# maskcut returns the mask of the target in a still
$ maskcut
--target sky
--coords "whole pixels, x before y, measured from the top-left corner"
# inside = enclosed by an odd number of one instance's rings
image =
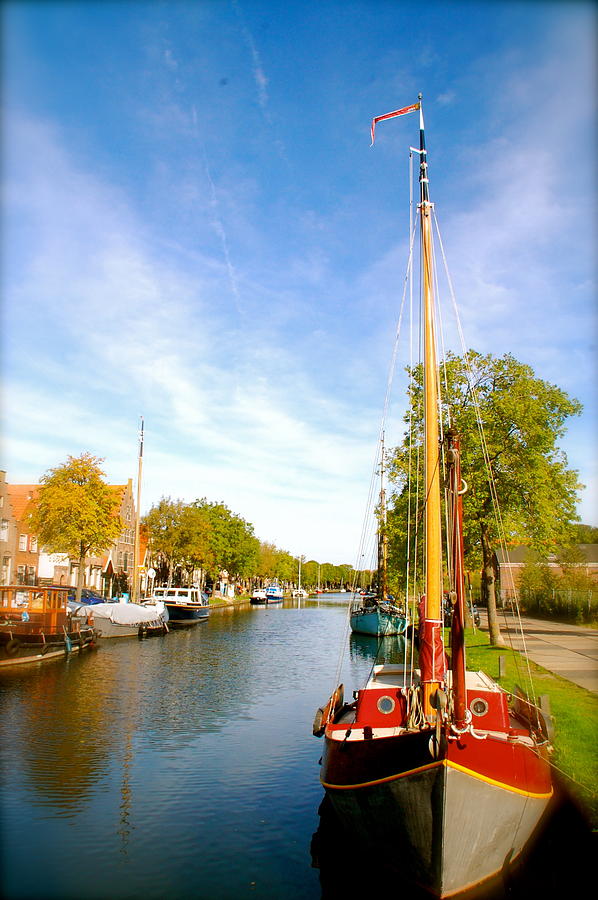
[[[418,144],[417,114],[384,122],[370,147],[370,119],[424,97],[430,185],[468,347],[498,356],[510,353],[585,405],[560,444],[584,486],[578,511],[583,522],[598,525],[595,258],[596,236],[596,7],[591,2],[496,2],[440,3],[214,0],[191,2],[50,2],[2,3],[2,464],[9,483],[35,483],[47,470],[85,451],[100,458],[110,484],[136,478],[139,418],[146,420],[141,513],[162,497],[220,501],[252,524],[258,537],[286,551],[324,562],[355,564],[402,298],[408,247],[409,146]],[[386,444],[399,443],[403,430],[402,372],[409,359],[401,341]]]

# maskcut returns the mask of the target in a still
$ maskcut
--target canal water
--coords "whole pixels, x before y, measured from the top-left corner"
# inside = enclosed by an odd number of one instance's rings
[[[312,718],[335,686],[340,649],[345,635],[340,677],[349,693],[363,682],[373,663],[378,641],[345,634],[348,593],[270,607],[243,606],[212,611],[208,622],[156,638],[103,641],[97,651],[19,671],[3,672],[0,680],[1,852],[0,892],[4,898],[66,899],[181,898],[329,898],[350,896],[355,889],[386,889],[386,879],[392,879],[392,897],[412,898],[417,894],[384,869],[384,861],[366,861],[331,823],[322,802],[318,763],[323,743],[312,736]],[[520,891],[513,882],[501,896],[530,896],[527,874],[542,869],[562,834],[552,835],[543,856],[529,862]],[[381,657],[398,662],[402,653],[401,638],[384,640]],[[570,834],[573,819],[570,813],[563,829]]]

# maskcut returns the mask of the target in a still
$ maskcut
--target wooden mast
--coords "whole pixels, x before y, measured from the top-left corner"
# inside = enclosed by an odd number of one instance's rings
[[[132,602],[138,602],[139,587],[140,549],[140,517],[141,487],[143,452],[144,428],[144,420],[141,416],[140,427],[138,466],[137,489],[137,504],[135,522],[134,555],[133,585],[132,592]]]
[[[434,291],[431,207],[429,196],[423,113],[420,94],[420,225],[422,256],[424,347],[425,497],[426,594],[425,613],[425,639],[429,637],[431,665],[422,666],[422,678],[424,690],[424,711],[427,717],[432,717],[432,699],[440,685],[438,674],[440,660],[436,659],[438,651],[438,640],[441,635],[442,563],[438,409],[437,382],[437,365],[434,320]]]

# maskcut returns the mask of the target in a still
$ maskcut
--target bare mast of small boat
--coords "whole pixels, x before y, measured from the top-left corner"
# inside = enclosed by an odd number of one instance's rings
[[[384,433],[382,433],[381,442],[381,455],[380,478],[381,482],[380,495],[380,517],[378,551],[378,560],[379,582],[380,597],[382,601],[388,601],[388,545],[387,522],[386,496],[384,479],[385,471],[385,452]]]
[[[138,602],[139,596],[139,572],[141,564],[140,557],[140,518],[141,514],[140,510],[143,454],[144,434],[144,421],[143,416],[140,419],[139,447],[138,462],[137,491],[137,504],[135,520],[134,561],[132,596],[131,598],[134,603]]]

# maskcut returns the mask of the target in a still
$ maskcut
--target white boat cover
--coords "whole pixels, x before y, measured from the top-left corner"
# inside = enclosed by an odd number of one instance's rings
[[[95,618],[99,618],[108,619],[115,624],[126,625],[135,625],[145,623],[154,622],[163,616],[157,605],[149,607],[144,607],[138,604],[130,603],[108,603],[106,604],[96,604],[87,607],[87,611]]]

